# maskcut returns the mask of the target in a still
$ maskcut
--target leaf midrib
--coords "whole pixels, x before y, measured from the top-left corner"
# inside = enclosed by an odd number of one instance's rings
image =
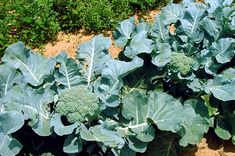
[[[28,67],[25,63],[15,56],[14,56],[16,60],[17,60],[28,70],[30,74],[37,83],[39,83],[39,81],[34,74]]]

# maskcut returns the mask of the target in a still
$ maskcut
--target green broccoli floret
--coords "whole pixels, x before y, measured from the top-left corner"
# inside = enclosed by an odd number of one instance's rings
[[[172,52],[171,55],[171,61],[168,65],[168,70],[169,68],[170,72],[176,73],[180,72],[183,75],[187,75],[191,70],[192,65],[194,60],[190,57],[187,56],[183,53]]]
[[[58,98],[58,102],[55,108],[56,112],[61,114],[67,117],[68,121],[72,123],[77,122],[91,121],[97,114],[97,112],[99,109],[99,100],[97,96],[89,90],[88,90],[86,86],[80,85],[78,86],[70,88],[72,89],[67,89],[61,93],[60,93]]]

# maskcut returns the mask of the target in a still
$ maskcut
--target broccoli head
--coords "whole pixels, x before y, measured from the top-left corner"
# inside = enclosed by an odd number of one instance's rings
[[[56,112],[61,114],[67,117],[68,121],[72,123],[77,122],[91,121],[98,113],[97,113],[99,109],[99,100],[97,96],[89,90],[86,86],[80,85],[78,86],[70,88],[72,89],[67,89],[60,93],[58,97],[58,102],[55,108]]]
[[[171,55],[171,61],[168,65],[168,70],[169,68],[170,72],[176,73],[180,72],[182,75],[186,75],[191,71],[191,67],[193,63],[194,60],[190,57],[187,56],[183,53],[172,52]]]

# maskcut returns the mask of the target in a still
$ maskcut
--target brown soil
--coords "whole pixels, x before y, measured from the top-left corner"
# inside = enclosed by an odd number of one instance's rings
[[[91,39],[95,34],[89,33],[91,34],[87,34],[84,30],[80,30],[79,32],[71,34],[66,34],[62,32],[60,32],[57,38],[56,42],[54,42],[46,44],[42,50],[44,55],[47,57],[50,57],[55,56],[62,51],[65,51],[68,55],[69,57],[74,58],[76,54],[76,47],[82,43],[83,43]],[[111,54],[113,57],[117,57],[119,52],[121,51],[121,49],[114,46],[114,44],[112,40],[112,44],[109,50]],[[111,32],[106,32],[106,36],[109,36],[111,39],[112,37]]]
[[[182,153],[182,156],[235,156],[235,147],[231,142],[230,140],[225,142],[220,142],[218,139],[216,142],[214,138],[209,139],[207,138],[203,138],[200,143],[199,143],[195,149],[191,150],[184,150],[184,153]]]
[[[45,56],[48,57],[52,57],[57,55],[60,51],[64,51],[68,53],[69,57],[70,57],[74,58],[76,53],[76,47],[80,44],[85,42],[92,38],[95,34],[93,33],[87,33],[83,30],[79,30],[78,32],[70,34],[60,33],[59,34],[56,42],[46,44],[44,48],[41,50],[43,51]],[[231,141],[226,142],[212,141],[210,141],[215,139],[208,139],[207,137],[202,139],[202,141],[198,144],[196,149],[188,151],[184,149],[184,153],[182,153],[182,156],[235,156],[235,146],[231,144]],[[153,10],[155,11],[150,11],[143,13],[138,14],[135,16],[136,18],[140,17],[145,19],[150,22],[153,22],[155,15],[161,11],[159,10]],[[112,44],[109,50],[111,54],[114,58],[117,57],[121,49],[114,46],[113,40],[112,39]],[[106,31],[104,36],[108,36],[112,38],[112,34],[110,31]],[[174,29],[174,25],[173,24],[170,28],[171,33],[174,33],[175,27]],[[199,1],[202,2],[202,0]]]

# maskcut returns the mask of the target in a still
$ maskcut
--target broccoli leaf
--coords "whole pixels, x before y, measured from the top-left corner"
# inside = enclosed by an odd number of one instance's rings
[[[122,88],[123,84],[122,78],[143,65],[143,60],[137,57],[130,62],[121,61],[117,60],[109,60],[105,65],[103,70],[101,74],[101,79],[98,81],[97,82],[95,86],[95,92],[100,99],[108,106],[111,107],[115,107],[119,105],[120,101],[120,89]]]
[[[220,34],[222,30],[221,26],[217,20],[211,19],[210,18],[206,16],[207,17],[203,18],[203,21],[202,19],[200,25],[203,30],[204,28],[205,33],[206,31],[207,33],[210,37],[212,37],[213,40],[217,40],[220,36],[222,34]]]
[[[198,3],[189,3],[185,11],[184,17],[180,20],[181,24],[180,31],[181,31],[193,42],[197,42],[195,43],[201,42],[204,36],[204,34],[202,30],[200,30],[199,25],[200,22],[205,15],[206,7],[204,4]]]
[[[235,80],[231,81],[233,82],[223,84],[223,80],[222,82],[221,78],[215,77],[216,78],[212,81],[210,81],[206,87],[206,90],[207,92],[211,92],[214,96],[220,100],[224,101],[228,101],[235,100],[235,94],[234,90],[235,84]]]
[[[209,6],[208,11],[211,12],[215,11],[216,9],[225,5],[232,5],[230,4],[234,1],[232,0],[205,0],[205,3],[208,4],[209,4]]]
[[[181,4],[170,4],[168,5],[162,9],[162,11],[165,17],[168,17],[164,19],[164,24],[167,25],[174,23],[175,23],[183,17],[183,13],[184,9]],[[160,21],[155,21],[158,22]]]
[[[167,29],[166,25],[163,23],[166,18],[163,14],[158,14],[155,18],[155,22],[151,30],[151,34],[155,39],[156,37],[157,41],[162,42],[166,41],[168,39],[169,35],[168,36],[169,32],[169,29]]]
[[[5,54],[2,59],[2,61],[7,63],[11,66],[16,69],[19,69],[22,73],[24,82],[29,83],[34,86],[38,86],[42,84],[45,78],[46,78],[50,75],[52,75],[54,68],[55,64],[56,64],[54,60],[50,59],[48,59],[38,54],[39,53],[32,52],[28,49],[25,48],[23,42],[19,42],[10,46],[6,49]]]
[[[97,75],[99,75],[104,66],[104,65],[111,57],[108,52],[108,48],[110,47],[111,42],[109,38],[105,37],[102,36],[104,35],[97,35],[99,36],[95,36],[93,39],[82,44],[77,48],[77,54],[76,59],[80,62],[82,69],[82,73],[84,80],[87,84],[89,86],[93,80],[97,78]]]
[[[61,52],[56,58],[56,60],[60,65],[59,69],[56,71],[55,76],[55,82],[56,80],[59,85],[62,85],[70,89],[71,89],[71,87],[75,86],[81,83],[81,77],[80,68],[76,61],[74,59],[68,58],[66,53],[65,52]]]
[[[120,154],[122,156],[136,156],[136,152],[135,152],[126,145],[121,149]]]
[[[185,111],[186,111],[183,107],[181,103],[178,99],[175,99],[171,96],[165,93],[161,92],[149,92],[150,96],[148,102],[148,109],[147,118],[149,118],[154,122],[152,123],[156,124],[159,129],[165,131],[177,132],[181,127],[181,125],[185,120],[188,117],[185,115]]]
[[[20,111],[24,112],[24,116],[25,120],[30,119],[31,119],[30,124],[29,122],[30,125],[36,133],[42,136],[47,136],[51,134],[51,129],[49,125],[50,120],[49,116],[49,112],[46,109],[48,104],[53,101],[53,98],[54,94],[51,90],[40,88],[42,89],[34,89],[28,86],[22,85],[17,85],[7,92],[7,93],[3,100],[3,102],[5,105],[5,109],[8,110],[13,110]]]
[[[143,142],[149,142],[153,140],[155,136],[155,130],[150,124],[149,125],[147,120],[148,106],[148,96],[143,93],[144,92],[136,91],[134,90],[125,96],[123,100],[122,114],[126,119],[131,120],[126,129],[136,134],[136,138]]]
[[[219,63],[223,64],[229,62],[230,62],[233,57],[235,53],[235,39],[229,38],[224,38],[219,40],[217,41],[219,42],[216,42],[212,43],[211,52],[215,55],[216,59],[218,62]]]
[[[13,86],[15,84],[19,84],[21,81],[21,77],[20,73],[15,70],[9,66],[9,65],[5,63],[5,64],[0,65],[0,97],[2,97],[7,94],[8,90],[10,90]]]
[[[82,151],[82,143],[81,139],[74,134],[72,134],[68,136],[65,140],[63,147],[63,151],[66,153],[72,153],[70,154],[78,153]]]
[[[229,140],[231,137],[231,135],[229,131],[229,124],[227,122],[220,118],[218,118],[216,124],[215,128],[215,132],[218,136],[224,140]]]
[[[138,54],[145,53],[151,53],[152,49],[153,51],[153,47],[152,45],[153,41],[147,38],[147,31],[140,31],[140,32],[133,36],[133,37],[130,42],[130,43],[124,52],[124,55],[132,59],[138,55]]]
[[[124,140],[113,131],[104,128],[100,125],[97,125],[89,128],[89,131],[84,125],[79,128],[81,128],[80,131],[81,138],[88,141],[94,141],[103,143],[106,146],[114,148],[119,148],[119,149],[123,147],[125,143]]]
[[[172,60],[170,59],[171,53],[171,47],[166,43],[158,43],[157,48],[157,50],[152,53],[152,63],[157,66],[159,67],[163,67]]]
[[[130,18],[125,20],[121,22],[120,23],[118,27],[117,27],[113,34],[113,36],[115,40],[115,44],[120,47],[124,47],[131,38],[131,36],[135,27],[134,22],[134,18]]]
[[[196,114],[194,110],[191,106],[183,107],[179,101],[164,93],[157,93],[151,92],[149,97],[143,93],[137,91],[133,91],[124,98],[123,103],[122,113],[125,118],[131,120],[126,129],[136,134],[136,139],[133,140],[139,139],[139,142],[148,142],[154,139],[154,131],[150,125],[149,121],[146,119],[152,119],[153,123],[157,125],[160,130],[178,132],[182,138],[180,141],[181,146],[186,146],[189,144],[197,144],[200,140],[205,132],[207,132],[209,127],[209,123],[207,119],[200,116]],[[196,131],[193,131],[199,127],[201,128]],[[131,148],[136,151],[136,149]]]
[[[182,137],[179,141],[179,143],[180,145],[185,147],[189,145],[190,144],[196,144],[200,142],[203,137],[204,133],[205,133],[208,131],[209,127],[209,120],[208,122],[207,118],[201,117],[198,113],[197,115],[195,111],[193,108],[190,103],[190,101],[188,101],[187,104],[185,103],[184,107],[186,111],[185,114],[187,117],[187,119],[182,123],[182,127],[177,133]]]
[[[61,115],[57,113],[55,114],[54,114],[51,120],[51,126],[54,127],[54,130],[56,134],[60,136],[67,135],[71,134],[79,125],[78,123],[75,123],[71,125],[66,126],[62,124],[64,123],[61,122]]]
[[[13,138],[9,135],[15,132],[21,128],[24,124],[24,119],[23,114],[16,111],[3,111],[1,112],[0,113],[0,155],[6,155],[13,156],[19,153],[19,152],[23,146],[22,145],[20,142]],[[17,120],[14,118],[17,117]]]
[[[4,156],[6,155],[7,156],[14,156],[19,153],[21,149],[23,146],[20,142],[15,139],[10,137],[11,136],[5,135],[2,133],[0,133],[0,143],[1,141],[0,148],[0,154]]]

